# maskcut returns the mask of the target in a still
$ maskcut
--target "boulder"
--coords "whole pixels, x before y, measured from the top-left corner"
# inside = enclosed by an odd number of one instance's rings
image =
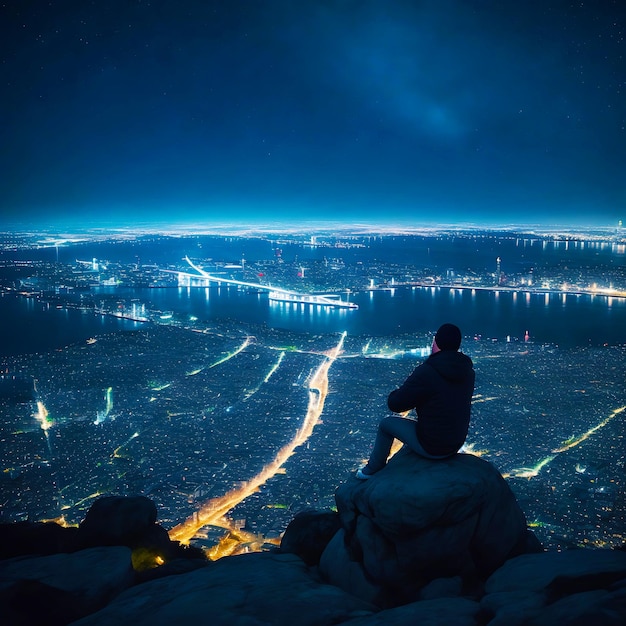
[[[298,555],[308,565],[317,565],[324,550],[332,538],[341,527],[339,517],[336,512],[324,512],[309,510],[298,513],[288,525],[282,538],[280,546],[281,551]]]
[[[214,626],[238,624],[259,624],[321,626],[340,623],[358,617],[372,614],[374,607],[330,585],[317,581],[302,560],[291,554],[264,552],[227,557],[196,571],[145,583],[124,592],[102,610],[76,622],[76,626],[90,626],[126,623],[136,626],[152,626],[176,624],[210,623]]]
[[[616,550],[581,549],[569,551],[522,555],[508,561],[487,580],[485,588],[487,593],[480,602],[485,615],[491,617],[490,626],[508,626],[527,625],[546,626],[557,623],[590,623],[609,626],[626,623],[626,553]]]
[[[45,610],[40,603],[46,598],[52,613],[64,605],[67,614],[77,617],[99,609],[115,596],[134,583],[134,573],[132,569],[130,549],[123,547],[98,547],[67,554],[63,553],[38,557],[26,556],[0,561],[0,579],[2,583],[2,610],[15,618],[13,623],[38,623],[30,619]]]
[[[463,598],[447,599],[426,600],[391,609],[384,610],[374,615],[358,618],[349,622],[349,626],[476,626],[481,623],[479,619],[480,605],[476,602]]]
[[[54,522],[17,522],[0,524],[0,559],[12,558],[23,555],[48,555],[60,552],[71,552],[78,549],[77,536],[78,530],[74,528],[65,528]]]
[[[0,611],[3,626],[25,626],[33,624],[44,624],[48,626],[60,626],[70,623],[96,609],[83,601],[76,593],[56,588],[36,580],[23,580],[0,584]]]
[[[114,496],[109,496],[96,499],[79,526],[79,540],[84,547],[123,545],[133,547],[145,535],[150,533],[156,523],[157,511],[154,502],[148,498],[143,496],[130,497]]]
[[[418,600],[420,589],[434,579],[460,576],[466,585],[475,585],[477,579],[485,579],[509,558],[540,547],[535,539],[530,541],[525,517],[507,483],[491,463],[469,454],[458,454],[448,459],[433,461],[418,456],[407,450],[403,450],[391,459],[385,468],[365,482],[352,477],[336,491],[336,502],[342,526],[342,541],[330,541],[321,558],[320,569],[329,582],[380,606],[392,606]]]
[[[615,582],[626,579],[626,552],[606,549],[580,549],[558,552],[548,552],[522,555],[510,560],[505,564],[486,581],[485,589],[488,594],[511,591],[526,591],[546,593],[553,599],[576,592],[607,588]]]

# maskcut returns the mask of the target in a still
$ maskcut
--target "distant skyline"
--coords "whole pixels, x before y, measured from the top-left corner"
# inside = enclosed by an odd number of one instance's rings
[[[449,0],[190,1],[185,3],[130,1],[24,3],[14,0],[0,6],[0,77],[1,83],[0,222],[6,226],[131,226],[135,223],[244,223],[336,221],[383,224],[498,223],[614,226],[626,217],[626,54],[624,9],[621,0],[596,2]]]

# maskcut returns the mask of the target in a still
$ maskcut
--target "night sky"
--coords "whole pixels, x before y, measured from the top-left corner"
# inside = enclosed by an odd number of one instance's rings
[[[114,225],[142,222],[265,222],[277,220],[339,220],[384,223],[542,223],[614,225],[626,216],[626,5],[624,1],[554,2],[550,0],[370,0],[72,1],[17,0],[0,3],[0,118],[0,223]]]

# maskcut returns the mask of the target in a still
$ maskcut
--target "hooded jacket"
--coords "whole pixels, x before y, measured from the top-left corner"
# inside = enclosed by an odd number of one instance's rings
[[[415,409],[418,418],[416,427],[418,440],[427,453],[440,456],[456,453],[462,446],[468,433],[471,409],[471,401],[474,390],[475,376],[472,360],[466,355],[460,352],[449,350],[443,350],[430,355],[426,361],[417,367],[401,386],[388,395],[388,406],[391,411],[400,413]]]

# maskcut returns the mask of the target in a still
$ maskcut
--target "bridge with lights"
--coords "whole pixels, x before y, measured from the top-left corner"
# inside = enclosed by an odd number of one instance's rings
[[[266,291],[270,301],[292,304],[297,304],[335,308],[352,309],[358,309],[358,304],[343,300],[336,294],[306,294],[277,287],[233,279],[208,273],[191,261],[188,256],[184,259],[197,274],[173,270],[162,270],[178,274],[180,284],[188,284],[191,279],[201,279],[207,283],[229,284]]]

